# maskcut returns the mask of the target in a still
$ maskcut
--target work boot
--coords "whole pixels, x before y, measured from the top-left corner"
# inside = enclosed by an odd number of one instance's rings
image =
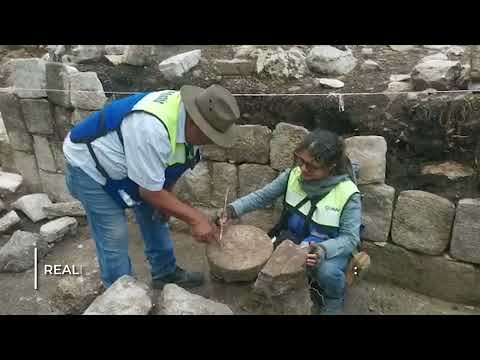
[[[152,280],[152,287],[155,289],[162,289],[166,284],[171,283],[175,284],[181,287],[186,289],[201,286],[204,282],[204,278],[202,273],[198,272],[192,272],[186,271],[178,266],[177,266],[175,271],[171,274],[159,279]]]

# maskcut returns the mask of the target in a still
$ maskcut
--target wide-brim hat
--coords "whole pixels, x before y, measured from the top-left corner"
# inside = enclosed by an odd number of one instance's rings
[[[235,123],[240,116],[240,111],[236,100],[230,92],[224,88],[218,85],[213,85],[205,89],[201,87],[186,85],[180,89],[181,96],[187,112],[190,117],[203,133],[217,145],[227,148],[232,146],[237,132],[237,127]]]

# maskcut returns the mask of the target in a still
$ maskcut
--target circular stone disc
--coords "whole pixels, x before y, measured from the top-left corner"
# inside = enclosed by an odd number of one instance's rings
[[[207,258],[210,266],[211,274],[228,282],[243,281],[254,281],[257,277],[259,273],[270,257],[273,251],[273,244],[266,232],[256,227],[247,225],[231,225],[224,230],[221,247],[216,243],[209,244],[206,249]]]

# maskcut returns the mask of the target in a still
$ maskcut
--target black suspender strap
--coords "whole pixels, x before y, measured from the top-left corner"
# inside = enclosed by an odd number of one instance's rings
[[[96,165],[97,170],[100,172],[102,176],[103,176],[107,179],[109,179],[109,177],[107,173],[103,167],[99,162],[91,145],[91,143],[86,143],[87,147]]]

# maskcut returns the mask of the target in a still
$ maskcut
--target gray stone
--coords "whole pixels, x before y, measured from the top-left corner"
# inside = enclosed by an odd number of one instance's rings
[[[309,133],[308,130],[303,127],[281,122],[283,123],[278,123],[273,132],[270,144],[270,165],[273,169],[280,170],[284,170],[287,168],[292,167],[294,162],[293,155],[294,150],[296,149],[303,140],[305,136]]]
[[[460,46],[452,46],[447,49],[446,54],[450,56],[462,56],[465,52],[465,48],[464,48]]]
[[[75,68],[64,64],[54,62],[50,62],[46,64],[46,79],[47,89],[52,89],[47,91],[48,100],[52,103],[66,108],[70,108],[72,106],[71,102],[70,87],[70,75],[79,71]]]
[[[87,266],[83,266],[81,275],[77,276],[64,277],[60,279],[54,293],[51,298],[53,306],[64,314],[78,315],[84,312],[93,301],[104,291],[104,287],[100,279],[100,271],[95,256],[93,256],[92,263]]]
[[[471,46],[470,57],[470,65],[471,69],[470,74],[472,81],[477,82],[480,80],[480,45],[473,45]]]
[[[318,79],[314,79],[314,85],[316,86],[320,86],[328,88],[341,88],[345,86],[345,84],[341,81],[337,79],[320,78]]]
[[[220,60],[218,59],[213,62],[218,72],[223,75],[250,75],[254,73],[256,69],[256,65],[254,61],[245,59]]]
[[[46,255],[49,249],[45,240],[38,234],[17,230],[10,239],[0,250],[0,272],[22,272],[33,267],[34,265],[34,248],[37,247],[37,255],[39,260]]]
[[[386,163],[386,158],[387,144],[384,138],[380,136],[356,136],[345,139],[346,153],[351,160],[355,160],[359,162],[359,177],[358,182],[359,184],[384,183],[385,179]]]
[[[51,221],[41,226],[40,233],[47,241],[49,243],[59,242],[59,241],[63,240],[64,236],[68,234],[73,235],[77,232],[78,223],[76,219],[72,217],[64,217]]]
[[[450,252],[453,257],[460,260],[477,264],[480,264],[480,199],[461,199],[458,204],[453,228]]]
[[[371,48],[361,48],[363,49],[361,51],[362,55],[368,56],[373,54],[373,49]]]
[[[51,197],[51,199],[57,202],[67,202],[75,200],[71,195],[66,185],[65,178],[64,174],[55,173],[51,173],[40,170],[39,173],[40,178],[43,189],[43,191]]]
[[[0,219],[0,233],[4,233],[11,229],[11,228],[19,223],[20,223],[21,219],[20,218],[14,210],[12,210],[5,215],[1,218]]]
[[[261,52],[260,48],[259,50],[255,45],[244,45],[234,48],[235,53],[234,57],[240,59],[256,59]]]
[[[14,85],[15,79],[15,59],[11,59],[7,61],[0,65],[0,78],[4,79],[3,83],[0,83],[0,86],[11,87],[15,86]]]
[[[55,128],[57,135],[60,139],[65,139],[65,138],[72,127],[72,111],[68,109],[58,106],[54,106],[54,114]]]
[[[409,81],[411,77],[411,75],[409,74],[393,74],[391,75],[390,76],[390,81],[393,82],[398,82]]]
[[[47,194],[38,193],[36,194],[24,195],[12,204],[12,207],[15,209],[20,210],[34,223],[44,219],[47,217],[43,209],[44,206],[52,204]]]
[[[451,261],[442,256],[432,256],[413,253],[391,243],[381,246],[377,246],[373,243],[365,242],[364,246],[371,259],[371,266],[366,274],[367,279],[387,281],[420,293],[452,302],[468,304],[480,304],[480,270],[473,265]]]
[[[421,172],[424,175],[441,175],[445,176],[450,180],[455,180],[460,178],[472,176],[475,174],[475,170],[468,166],[458,163],[452,161],[448,161],[440,164],[436,164],[426,165],[422,167]]]
[[[265,74],[273,78],[292,78],[299,79],[304,77],[308,71],[305,60],[305,56],[302,50],[296,47],[294,47],[286,51],[279,47],[275,50],[260,51],[257,58],[256,68],[257,74]]]
[[[423,45],[423,47],[428,49],[435,50],[444,50],[450,47],[450,45]]]
[[[355,68],[357,61],[350,50],[343,51],[328,45],[320,45],[312,48],[306,59],[307,64],[309,69],[314,72],[330,75],[344,75],[350,73]]]
[[[276,224],[277,220],[273,211],[274,210],[261,209],[263,210],[258,210],[250,212],[246,214],[241,217],[241,224],[246,225],[254,226],[263,230],[268,233]]]
[[[393,205],[395,198],[395,189],[388,185],[383,184],[381,185],[364,185],[359,187],[363,195],[362,208],[362,221],[365,226],[365,228],[361,238],[371,241],[378,242],[387,242],[389,235],[391,226],[393,211]]]
[[[381,66],[376,62],[372,60],[367,60],[361,65],[361,69],[365,71],[376,71],[383,70]]]
[[[154,54],[154,49],[152,45],[128,45],[125,50],[125,54],[124,63],[135,66],[141,66],[148,65],[151,61]]]
[[[105,48],[105,53],[108,55],[121,55],[125,53],[127,45],[106,45]]]
[[[305,269],[306,251],[287,239],[279,245],[275,250],[265,266],[261,271],[253,287],[253,293],[257,296],[255,300],[261,304],[262,312],[266,314],[289,315],[310,315],[312,304],[310,297],[309,285]]]
[[[65,158],[63,152],[63,142],[51,141],[50,144],[51,149],[54,157],[57,170],[63,173],[65,172]]]
[[[161,62],[158,67],[160,71],[164,76],[168,80],[174,80],[180,78],[198,64],[200,60],[201,56],[201,50],[195,50],[173,56]]]
[[[227,158],[237,163],[245,163],[243,162],[254,163],[267,164],[269,160],[270,141],[272,134],[271,130],[267,126],[255,125],[244,125],[238,127],[237,134],[232,147],[227,149]]]
[[[76,108],[87,110],[97,110],[102,108],[105,104],[107,99],[104,93],[102,85],[95,72],[81,72],[77,73],[70,74],[71,101],[73,106]]]
[[[26,188],[31,191],[40,191],[42,187],[35,157],[33,154],[26,153],[21,151],[14,151],[15,166],[18,171],[23,177]]]
[[[120,278],[100,296],[96,298],[83,314],[86,315],[146,315],[149,313],[153,306],[149,289],[147,285],[127,275],[125,275]]]
[[[402,82],[393,82],[389,83],[387,88],[385,91],[386,93],[391,92],[405,92],[412,91],[413,89],[412,83],[408,82],[400,81]]]
[[[215,277],[223,280],[227,282],[246,282],[255,280],[258,274],[272,254],[273,250],[273,245],[270,238],[265,232],[258,228],[246,225],[231,225],[226,228],[223,234],[221,247],[216,243],[207,244],[206,252],[211,274]]]
[[[105,55],[106,59],[115,66],[119,65],[123,63],[124,63],[125,57],[125,55]]]
[[[80,217],[86,216],[85,210],[82,205],[80,201],[75,200],[75,201],[56,203],[47,205],[42,208],[49,219],[66,216],[71,216]]]
[[[205,145],[201,146],[201,153],[203,158],[207,160],[210,160],[222,162],[227,161],[227,149],[221,147],[214,144],[209,144],[211,145]]]
[[[97,60],[104,56],[105,52],[105,45],[73,45],[71,49],[71,55],[67,55],[66,61],[73,63],[82,63],[86,61]]]
[[[165,315],[233,315],[232,310],[227,305],[219,303],[195,294],[193,294],[174,284],[167,284],[163,289],[160,300],[160,305],[161,309],[160,314]]]
[[[411,50],[415,48],[417,46],[413,45],[389,45],[390,48],[395,51],[402,52]]]
[[[71,120],[71,125],[73,125],[73,126],[84,120],[95,112],[96,111],[85,110],[79,109],[75,109],[72,115]]]
[[[227,203],[231,202],[237,198],[238,182],[237,168],[235,165],[227,163],[212,163],[212,193],[211,204],[215,207],[222,208],[224,207],[225,197],[228,188],[228,196]]]
[[[45,137],[34,135],[34,147],[37,163],[40,169],[52,172],[56,172],[56,164],[49,142]]]
[[[415,90],[424,90],[428,88],[433,88],[437,90],[449,90],[455,87],[462,71],[462,66],[460,62],[456,61],[432,60],[419,63],[414,69],[411,74],[413,85]]]
[[[277,172],[268,166],[267,165],[247,164],[241,164],[238,169],[239,187],[239,191],[238,196],[241,197],[250,194],[250,193],[260,189],[274,180],[277,176]]]
[[[30,59],[19,59],[15,60],[15,92],[18,97],[23,98],[40,98],[47,97],[47,94],[45,90],[46,86],[46,70],[45,61],[39,59],[34,58]],[[35,89],[33,90],[21,90],[23,89]]]
[[[25,151],[32,151],[33,149],[31,136],[28,132],[24,122],[21,110],[20,102],[12,92],[2,92],[0,94],[0,110],[8,135],[11,146],[14,150]]]
[[[393,217],[392,230],[392,241],[397,244],[409,249],[431,255],[439,255],[446,249],[449,243],[451,230],[455,213],[455,205],[448,200],[436,195],[422,191],[412,190],[401,192],[398,198]]]
[[[15,193],[19,188],[22,184],[23,180],[22,176],[18,174],[0,171],[0,192],[3,193]]]
[[[21,100],[21,104],[23,116],[24,119],[29,132],[39,134],[53,134],[53,116],[51,110],[50,104],[47,100],[43,99],[25,99]]]
[[[211,178],[208,163],[203,161],[196,165],[194,169],[185,173],[178,181],[174,188],[174,192],[180,199],[195,205],[209,206],[211,198]]]
[[[442,53],[434,53],[436,54],[429,55],[425,57],[424,57],[419,61],[423,62],[426,62],[432,60],[440,60],[449,61],[448,56]]]

